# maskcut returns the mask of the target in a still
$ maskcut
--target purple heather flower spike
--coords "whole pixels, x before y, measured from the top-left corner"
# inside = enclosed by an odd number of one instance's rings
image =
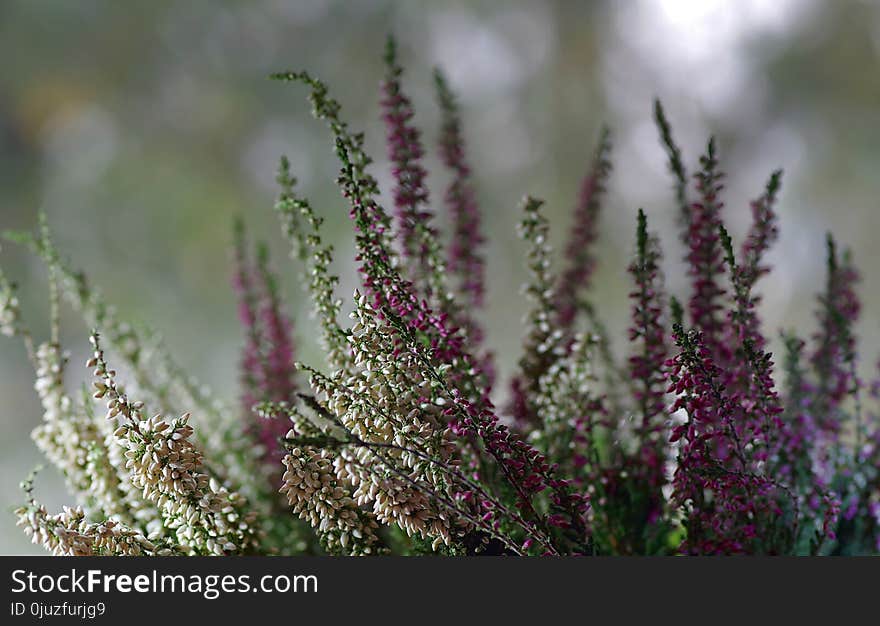
[[[649,473],[649,485],[659,488],[664,482],[665,441],[659,434],[665,430],[666,384],[664,364],[668,357],[663,312],[665,308],[665,296],[660,265],[661,255],[657,236],[648,233],[646,216],[640,208],[638,215],[637,256],[629,269],[637,287],[630,295],[632,302],[632,323],[629,333],[630,342],[637,342],[636,351],[629,358],[629,370],[634,383],[634,395],[641,414],[641,422],[638,429],[642,470]]]
[[[817,315],[819,322],[819,331],[814,337],[815,347],[810,359],[817,379],[812,407],[820,428],[829,433],[838,433],[841,427],[841,406],[847,396],[856,392],[860,384],[855,374],[855,338],[852,330],[859,317],[860,302],[854,288],[860,279],[859,273],[852,263],[851,255],[847,252],[839,259],[834,240],[829,233],[827,240],[827,286],[824,295],[819,298],[820,309]]]
[[[738,400],[734,408],[737,435],[746,441],[761,440],[764,447],[756,453],[769,458],[774,444],[762,436],[768,432],[777,432],[782,426],[778,416],[782,411],[781,404],[772,375],[772,356],[764,350],[766,340],[761,331],[756,309],[759,299],[752,291],[757,279],[768,270],[761,265],[763,255],[776,238],[778,233],[772,208],[779,188],[781,172],[774,172],[769,179],[763,195],[752,203],[754,220],[742,249],[742,264],[737,264],[731,237],[718,219],[719,240],[731,278],[733,290],[733,304],[726,316],[721,345],[725,346],[725,352],[716,354],[722,371],[721,382],[730,394],[737,394]]]
[[[268,249],[262,244],[258,249],[257,284],[260,299],[259,316],[264,342],[261,361],[263,368],[261,391],[261,400],[273,402],[294,402],[296,391],[294,357],[294,346],[292,338],[292,325],[289,318],[283,312],[276,279],[268,265]],[[261,419],[257,424],[257,432],[259,439],[266,449],[267,460],[277,460],[283,451],[278,441],[288,432],[290,424],[284,419]]]
[[[609,158],[611,147],[609,130],[603,127],[593,161],[589,171],[582,181],[579,199],[574,211],[574,220],[566,251],[567,267],[561,274],[557,291],[558,322],[563,329],[570,329],[577,314],[579,298],[588,290],[595,267],[596,261],[592,248],[598,236],[598,222],[602,198],[606,190],[605,185],[611,169]]]
[[[284,419],[261,419],[252,408],[259,402],[292,402],[296,391],[294,379],[294,351],[291,322],[282,311],[276,280],[268,266],[268,252],[265,246],[259,246],[256,270],[248,265],[243,224],[237,221],[235,243],[235,269],[233,283],[239,298],[239,317],[246,334],[241,360],[242,408],[245,427],[264,446],[266,462],[276,466],[281,450],[278,440],[288,432],[289,425]]]
[[[444,164],[452,173],[452,180],[445,194],[444,198],[452,224],[452,234],[447,253],[447,267],[450,274],[456,277],[456,306],[453,311],[457,324],[465,330],[472,353],[476,355],[480,369],[484,375],[487,392],[494,386],[495,371],[494,358],[491,352],[480,353],[486,333],[474,313],[483,308],[485,292],[485,260],[483,250],[485,242],[482,232],[481,216],[472,181],[471,170],[466,158],[462,124],[456,100],[442,72],[434,70],[435,89],[442,116],[439,144],[439,155]]]
[[[241,393],[242,416],[249,429],[255,417],[251,408],[259,401],[259,388],[261,384],[262,374],[260,347],[262,343],[261,330],[257,320],[256,308],[257,304],[254,289],[254,272],[247,259],[244,223],[238,219],[235,224],[233,287],[239,300],[238,307],[238,318],[245,332],[245,340],[240,359]]]
[[[268,248],[262,244],[258,249],[258,283],[261,298],[259,314],[265,340],[265,388],[270,402],[291,402],[296,391],[294,359],[294,346],[292,336],[292,324],[289,317],[284,312],[276,277],[269,268]]]
[[[452,181],[446,192],[445,199],[453,226],[453,233],[448,252],[447,264],[449,271],[458,276],[458,291],[465,300],[464,309],[483,307],[485,288],[485,261],[482,251],[485,241],[482,232],[481,217],[471,177],[471,169],[467,162],[461,121],[457,102],[442,72],[435,70],[435,85],[442,116],[442,122],[439,143],[439,155],[445,166],[452,171]]]
[[[741,249],[741,262],[737,264],[729,235],[719,221],[719,231],[733,288],[734,307],[728,312],[724,343],[730,349],[733,358],[725,365],[728,373],[727,384],[742,389],[749,389],[751,377],[749,354],[741,354],[746,348],[753,353],[762,352],[766,344],[766,339],[761,331],[757,310],[761,298],[752,291],[758,279],[770,270],[762,264],[764,254],[778,237],[777,217],[773,209],[780,185],[781,171],[777,170],[772,174],[761,197],[751,203],[753,221]]]
[[[671,127],[666,117],[665,112],[659,99],[654,100],[654,115],[655,123],[659,131],[661,142],[668,158],[668,168],[675,180],[675,188],[676,198],[679,208],[679,222],[682,228],[683,235],[682,239],[686,244],[691,211],[687,193],[688,183],[688,175],[682,159],[681,150],[673,139]]]
[[[719,282],[725,271],[719,239],[719,228],[721,224],[720,211],[723,205],[719,197],[722,188],[721,181],[723,174],[717,170],[718,164],[714,137],[709,141],[707,152],[701,159],[701,171],[695,175],[700,200],[692,205],[689,220],[687,241],[689,249],[686,259],[688,266],[688,274],[691,278],[692,292],[688,307],[693,326],[702,333],[704,346],[725,365],[730,359],[730,354],[723,342],[724,320],[721,314],[724,308],[723,300],[725,293]]]
[[[404,261],[411,263],[410,278],[420,286],[424,286],[426,296],[430,298],[435,287],[430,282],[433,270],[431,243],[436,242],[437,234],[431,225],[432,212],[427,208],[429,196],[425,181],[427,173],[422,164],[424,154],[419,131],[412,123],[414,113],[411,101],[402,90],[400,81],[403,71],[397,61],[395,40],[389,36],[387,41],[385,58],[386,74],[382,84],[382,116],[385,123],[389,157],[392,163],[395,186],[393,193],[397,227]]]
[[[769,268],[761,264],[764,254],[777,239],[779,234],[778,223],[778,218],[774,210],[777,195],[781,184],[782,170],[776,170],[771,175],[766,185],[763,195],[751,203],[752,215],[752,223],[741,249],[741,264],[747,286],[751,288],[759,278],[769,272]]]

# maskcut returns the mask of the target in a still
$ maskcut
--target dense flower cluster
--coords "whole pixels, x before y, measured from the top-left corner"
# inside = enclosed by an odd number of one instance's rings
[[[16,513],[19,517],[18,524],[35,543],[43,546],[53,554],[60,556],[168,556],[186,554],[182,550],[158,545],[136,530],[124,526],[111,519],[96,523],[89,523],[82,508],[65,507],[61,513],[49,515],[44,506],[32,501],[29,506],[17,509]]]
[[[330,451],[312,447],[292,447],[282,461],[285,469],[281,491],[285,494],[293,512],[309,522],[321,538],[322,546],[331,553],[341,553],[355,555],[370,555],[378,552],[377,522],[363,511],[336,477],[333,466],[337,456]]]
[[[479,315],[485,299],[485,244],[474,178],[455,95],[439,70],[434,77],[440,120],[437,151],[451,178],[442,201],[451,231],[446,235],[434,223],[423,142],[411,101],[404,91],[396,44],[388,40],[380,101],[393,183],[393,211],[383,208],[362,133],[352,131],[324,83],[304,72],[281,72],[273,78],[307,87],[315,116],[328,124],[340,168],[337,180],[354,226],[358,287],[348,308],[336,292],[340,279],[330,271],[335,251],[322,240],[323,219],[299,192],[288,159],[281,157],[275,208],[320,329],[324,364],[296,363],[294,329],[263,245],[252,259],[242,223],[235,225],[233,282],[243,331],[240,407],[232,410],[173,361],[155,332],[120,320],[114,308],[59,256],[43,220],[36,235],[9,234],[44,258],[50,274],[51,339],[37,344],[21,317],[15,285],[0,272],[0,332],[22,339],[34,369],[44,416],[33,440],[64,476],[77,505],[51,515],[33,496],[32,478],[24,483],[28,503],[15,511],[21,528],[54,554],[199,555],[328,553],[337,555],[424,554],[590,555],[595,554],[866,554],[880,551],[880,384],[859,378],[854,328],[860,309],[854,260],[828,237],[828,277],[810,342],[787,330],[781,367],[777,369],[760,318],[759,280],[771,270],[764,257],[779,235],[777,204],[782,172],[774,172],[751,206],[752,224],[738,248],[724,226],[721,160],[713,138],[691,178],[660,102],[653,109],[674,185],[690,289],[682,304],[665,290],[660,242],[639,209],[632,261],[627,355],[618,362],[589,290],[599,259],[594,249],[611,169],[611,136],[603,128],[575,205],[562,265],[557,269],[542,200],[525,196],[518,227],[527,247],[528,303],[521,356],[509,385],[496,386],[493,360]],[[58,311],[63,296],[93,328],[93,389],[74,400],[64,387],[67,359],[59,340]],[[103,342],[124,373],[110,369]]]
[[[108,369],[96,332],[90,337],[96,352],[86,365],[95,368],[95,399],[107,398],[107,420],[122,418],[122,423],[112,432],[116,443],[124,450],[125,468],[129,473],[129,483],[141,492],[144,499],[155,504],[162,518],[163,529],[172,532],[179,543],[188,546],[196,554],[231,554],[246,553],[252,550],[258,530],[255,524],[256,514],[248,509],[246,500],[239,494],[221,485],[217,479],[204,472],[202,454],[190,439],[194,430],[188,423],[190,413],[169,421],[158,414],[148,419],[142,418],[143,402],[131,402],[117,384],[115,370]]]

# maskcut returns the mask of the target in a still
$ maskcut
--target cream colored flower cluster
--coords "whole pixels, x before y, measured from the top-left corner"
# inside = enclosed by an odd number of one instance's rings
[[[245,500],[236,493],[231,492],[204,473],[198,471],[202,464],[201,454],[189,440],[193,433],[187,414],[169,423],[159,416],[133,423],[122,424],[114,433],[119,443],[126,448],[126,467],[130,473],[132,485],[141,490],[144,498],[154,502],[162,514],[166,527],[174,532],[178,542],[191,548],[194,552],[219,555],[247,552],[254,544],[253,516],[244,512]]]
[[[123,416],[125,421],[112,433],[116,441],[124,450],[125,464],[132,486],[141,490],[142,497],[156,505],[164,521],[164,527],[174,532],[177,541],[196,554],[222,555],[247,553],[255,549],[258,536],[256,514],[247,510],[247,502],[240,494],[229,490],[202,470],[202,455],[190,439],[195,431],[188,423],[189,413],[170,422],[157,415],[149,419],[141,419],[142,402],[131,403],[117,386],[114,371],[107,368],[97,335],[93,334],[92,341],[95,346],[95,356],[89,361],[99,379],[95,384],[95,398],[107,398],[108,420]]]
[[[342,447],[335,462],[337,476],[352,484],[355,503],[370,507],[380,523],[397,525],[408,534],[434,540],[435,547],[451,543],[453,534],[462,531],[452,520],[448,503],[453,502],[454,474],[457,463],[453,456],[452,436],[443,416],[443,407],[449,402],[440,393],[437,383],[425,373],[417,357],[404,349],[397,349],[395,330],[380,318],[364,296],[356,293],[355,323],[348,337],[355,368],[351,376],[341,372],[329,378],[312,371],[311,381],[313,388],[322,395],[327,410],[355,440],[356,445]]]
[[[64,507],[63,512],[53,515],[48,514],[44,506],[32,500],[28,506],[21,507],[14,512],[18,518],[17,524],[32,539],[33,543],[44,546],[56,556],[94,556],[98,555],[127,556],[169,556],[185,553],[182,549],[154,538],[150,539],[137,530],[111,519],[98,523],[87,522],[85,511],[80,507]]]
[[[94,417],[88,402],[75,403],[65,391],[64,380],[65,357],[56,343],[43,343],[35,351],[36,380],[35,387],[43,407],[43,421],[31,434],[38,447],[65,477],[70,490],[87,512],[106,518],[112,516],[128,524],[135,524],[136,519],[144,525],[157,517],[155,511],[151,516],[145,513],[133,514],[146,510],[145,503],[136,493],[132,494],[120,475],[121,463],[116,463],[108,447],[107,437],[113,429]],[[110,449],[116,445],[109,443]]]
[[[249,511],[246,499],[203,471],[202,454],[191,440],[194,433],[186,415],[170,422],[158,416],[142,420],[143,402],[130,402],[116,382],[116,372],[108,369],[96,335],[92,335],[95,353],[88,363],[96,377],[94,398],[107,400],[107,420],[95,417],[91,409],[92,397],[76,404],[64,390],[65,358],[57,342],[42,343],[33,353],[36,376],[35,386],[43,406],[43,422],[34,430],[33,439],[51,462],[61,471],[81,505],[52,516],[31,498],[30,504],[17,510],[19,523],[34,540],[54,553],[69,555],[188,554],[219,555],[255,552],[260,535],[255,513]]]
[[[328,552],[347,554],[354,556],[375,554],[381,551],[381,545],[376,534],[378,526],[373,516],[361,509],[351,496],[351,486],[337,476],[333,464],[337,457],[333,451],[310,446],[292,447],[283,459],[285,469],[281,491],[286,497],[294,513],[310,523],[320,537],[322,544]]]
[[[333,375],[328,378],[309,368],[312,386],[325,400],[327,412],[359,443],[324,450],[324,459],[333,461],[337,476],[345,486],[354,486],[353,498],[358,505],[369,507],[381,523],[398,525],[408,534],[434,539],[435,547],[450,542],[452,528],[447,517],[451,508],[464,506],[452,497],[450,470],[455,473],[457,465],[450,457],[453,448],[442,412],[446,399],[439,398],[439,389],[431,377],[423,374],[419,361],[405,350],[396,351],[399,334],[387,324],[380,323],[365,296],[355,293],[354,327],[343,330],[335,320],[341,306],[333,292],[339,280],[327,272],[333,249],[322,244],[319,233],[321,222],[306,200],[295,195],[287,161],[282,159],[279,177],[283,191],[276,208],[282,216],[286,234],[292,245],[294,255],[307,262],[306,278],[316,308],[315,315],[321,321],[326,351]],[[443,493],[445,505],[438,504],[437,488]],[[463,385],[474,382],[470,375]],[[470,449],[466,443],[462,447],[466,452]],[[437,294],[444,295],[438,285]]]
[[[2,272],[0,272],[0,334],[10,337],[17,334],[20,320],[20,308],[18,298],[15,292],[14,286],[6,279]]]
[[[43,220],[37,237],[23,236],[23,241],[42,256],[49,267],[52,340],[35,348],[29,331],[21,322],[15,288],[0,272],[0,331],[21,337],[36,371],[36,389],[43,406],[43,420],[32,436],[38,446],[65,477],[88,522],[108,521],[158,542],[172,539],[190,554],[219,554],[253,552],[262,536],[257,516],[268,517],[281,500],[270,486],[253,487],[266,481],[254,471],[257,456],[229,411],[171,359],[157,335],[145,327],[126,324],[81,273],[72,270],[60,258]],[[108,370],[99,347],[87,366],[96,368],[95,398],[106,400],[109,421],[96,416],[92,399],[86,391],[81,401],[74,401],[64,388],[65,359],[58,341],[58,302],[62,293],[89,324],[103,328],[112,347],[126,365],[136,393],[164,415],[173,414],[173,407],[184,406],[199,410],[210,422],[210,427],[199,430],[211,436],[198,438],[191,428],[176,421],[164,427],[168,440],[162,444],[162,420],[143,420],[144,402],[128,402],[112,370]],[[288,524],[281,524],[279,543],[297,545]],[[202,465],[200,450],[207,449],[216,465],[209,470]],[[162,475],[155,474],[153,452],[158,454]],[[172,465],[186,458],[182,474]],[[164,487],[168,476],[175,482],[170,491]],[[251,510],[244,495],[257,503]],[[50,535],[36,532],[35,537],[50,539]],[[144,451],[152,458],[146,464]],[[141,432],[141,423],[150,427]]]
[[[33,431],[32,437],[42,452],[60,469],[67,479],[69,487],[78,495],[88,493],[91,481],[85,470],[87,447],[90,442],[100,442],[101,438],[93,424],[79,418],[74,409],[74,404],[64,389],[63,372],[66,360],[57,344],[43,343],[36,349],[36,377],[34,387],[40,399],[43,410],[43,423]]]
[[[242,493],[253,499],[257,497],[263,478],[258,474],[259,462],[250,440],[240,436],[240,426],[233,411],[229,410],[216,395],[199,383],[190,372],[174,361],[158,333],[144,325],[133,325],[121,319],[115,307],[107,302],[100,291],[89,283],[81,272],[77,272],[63,261],[49,236],[47,228],[43,228],[41,236],[32,243],[46,261],[59,291],[91,328],[99,328],[114,353],[121,359],[131,377],[130,390],[134,392],[150,406],[165,414],[172,414],[182,407],[198,411],[204,424],[210,423],[210,428],[200,428],[195,434],[197,445],[217,463],[216,471],[222,468],[223,474],[217,478],[241,486]]]
[[[319,446],[291,443],[298,437],[306,437],[315,441],[341,443],[347,434],[339,425],[321,416],[308,417],[295,406],[282,402],[260,404],[256,410],[264,419],[290,419],[292,427],[286,435],[288,452],[282,460],[284,470],[280,492],[284,495],[294,514],[311,525],[325,550],[332,554],[342,554],[354,556],[380,554],[387,551],[376,533],[378,526],[375,515],[357,505],[352,496],[352,486],[345,477],[337,476],[336,468],[340,446],[331,445]]]

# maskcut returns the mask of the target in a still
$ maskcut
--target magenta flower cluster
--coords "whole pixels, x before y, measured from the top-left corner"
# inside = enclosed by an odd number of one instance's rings
[[[276,279],[268,266],[268,254],[265,246],[258,247],[256,263],[248,259],[243,224],[239,221],[236,225],[234,288],[238,298],[238,318],[246,334],[240,362],[243,419],[247,429],[264,449],[266,462],[277,468],[282,449],[278,441],[286,434],[288,427],[283,420],[262,420],[253,408],[262,402],[292,402],[296,391],[292,323],[283,311]]]

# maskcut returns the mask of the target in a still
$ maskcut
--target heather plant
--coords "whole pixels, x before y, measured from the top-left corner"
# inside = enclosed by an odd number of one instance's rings
[[[825,291],[818,296],[817,328],[807,341],[786,329],[782,365],[777,368],[760,318],[759,280],[771,270],[764,257],[780,233],[776,208],[783,173],[774,171],[751,206],[752,224],[738,248],[723,224],[723,165],[713,138],[691,176],[660,102],[653,110],[672,177],[676,203],[690,289],[682,298],[666,293],[660,239],[649,227],[648,212],[639,208],[632,253],[628,347],[622,359],[612,351],[598,303],[591,300],[600,218],[611,170],[611,132],[603,127],[584,175],[561,265],[556,266],[542,200],[526,195],[519,209],[519,232],[526,245],[528,311],[521,334],[522,353],[510,382],[499,386],[481,318],[485,295],[485,241],[476,191],[479,173],[466,156],[465,129],[454,93],[440,70],[433,75],[441,121],[435,147],[451,181],[437,203],[427,189],[426,151],[393,40],[388,40],[379,99],[392,176],[392,211],[382,206],[362,134],[351,129],[325,84],[305,72],[281,72],[272,78],[307,90],[315,117],[327,124],[340,169],[337,182],[354,228],[358,287],[348,305],[337,293],[339,278],[330,271],[335,251],[323,240],[323,217],[299,191],[288,159],[280,160],[275,210],[314,313],[325,362],[299,363],[291,320],[265,244],[252,245],[241,220],[233,228],[231,278],[242,328],[239,402],[229,405],[177,364],[154,330],[122,320],[114,307],[60,255],[43,218],[35,234],[9,233],[6,238],[29,247],[44,260],[49,273],[50,339],[38,344],[20,312],[16,286],[0,271],[0,331],[21,339],[34,370],[43,416],[33,441],[64,476],[74,505],[52,514],[35,497],[33,475],[23,483],[27,501],[14,512],[22,529],[54,554],[150,555],[327,554],[570,555],[866,554],[880,552],[880,378],[866,385],[857,375],[858,271],[829,234]],[[81,314],[92,330],[91,385],[72,395],[68,390],[68,357],[58,338],[62,298]],[[451,228],[441,233],[436,211],[445,211]]]

